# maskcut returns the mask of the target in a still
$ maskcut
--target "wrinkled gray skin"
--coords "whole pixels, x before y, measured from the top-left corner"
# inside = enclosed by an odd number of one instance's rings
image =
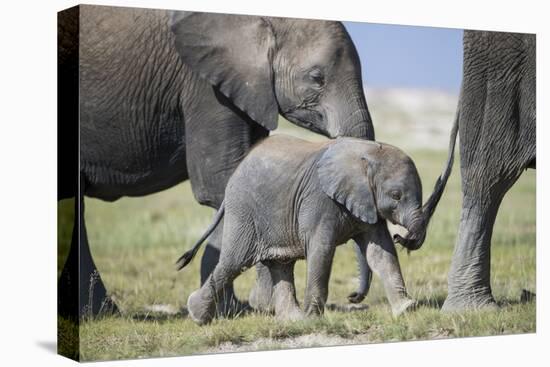
[[[224,205],[204,237],[178,260],[180,268],[188,264],[199,249],[202,240],[224,216],[223,243],[219,262],[212,274],[202,287],[190,295],[188,305],[189,316],[200,325],[210,322],[215,315],[216,304],[226,283],[233,281],[241,272],[259,262],[266,266],[273,280],[272,303],[277,318],[299,319],[306,315],[322,315],[327,298],[332,260],[336,247],[352,238],[364,248],[368,264],[382,280],[393,312],[396,316],[413,307],[415,303],[407,294],[393,241],[388,231],[386,221],[401,225],[410,230],[416,228],[416,222],[422,218],[422,187],[415,165],[409,157],[397,148],[386,144],[351,138],[342,138],[321,143],[312,143],[284,135],[276,135],[266,139],[252,150],[238,167],[228,182]],[[296,298],[293,275],[295,261],[304,258],[307,262],[307,281],[303,312],[299,307]],[[413,249],[419,248],[421,243],[406,242]]]
[[[464,31],[464,62],[463,79],[454,132],[451,137],[451,158],[457,127],[460,133],[460,161],[463,199],[461,219],[450,271],[448,277],[448,294],[442,310],[449,311],[496,306],[490,283],[490,252],[493,227],[500,204],[504,196],[526,168],[536,168],[536,100],[535,35],[494,32]],[[446,170],[450,171],[452,157]]]
[[[346,136],[374,139],[374,133],[362,86],[360,64],[354,45],[341,23],[337,22],[199,13],[168,12],[156,10],[89,6],[80,6],[80,26],[73,15],[59,18],[60,100],[69,100],[77,92],[71,89],[71,82],[80,78],[80,193],[78,203],[81,215],[74,220],[80,227],[80,253],[75,239],[72,245],[70,259],[60,281],[60,294],[73,293],[77,283],[67,274],[78,274],[80,293],[79,313],[97,314],[106,300],[106,292],[89,252],[84,221],[83,195],[113,201],[123,196],[141,196],[160,191],[188,179],[199,203],[218,209],[222,202],[227,181],[250,147],[277,127],[279,114],[296,124],[329,137]],[[205,280],[217,262],[221,233],[217,233],[205,252],[200,276]],[[59,198],[75,196],[76,185],[60,188]],[[60,125],[78,124],[75,120],[60,115]],[[91,274],[96,274],[91,300],[89,299]],[[230,282],[224,294],[233,295]],[[271,280],[259,278],[260,284],[270,284]],[[64,305],[60,303],[60,313],[65,314]],[[269,304],[256,295],[259,303]]]

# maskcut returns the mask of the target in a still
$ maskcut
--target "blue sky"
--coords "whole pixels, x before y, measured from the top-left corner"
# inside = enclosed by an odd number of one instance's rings
[[[366,87],[406,87],[438,89],[454,93],[458,93],[460,87],[462,67],[462,30],[454,29],[375,24],[371,23],[343,22],[353,40],[361,59],[363,78]]]

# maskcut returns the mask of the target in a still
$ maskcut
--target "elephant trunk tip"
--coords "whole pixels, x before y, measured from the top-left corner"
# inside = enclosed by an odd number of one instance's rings
[[[408,233],[403,237],[397,233],[393,237],[394,242],[400,244],[404,247],[411,251],[417,250],[421,248],[425,239],[426,235],[426,231],[427,223],[422,216],[415,219],[407,229]]]
[[[411,251],[417,250],[422,246],[423,242],[418,240],[411,237],[406,236],[406,238],[403,237],[396,233],[393,237],[394,242],[400,244],[408,250]]]

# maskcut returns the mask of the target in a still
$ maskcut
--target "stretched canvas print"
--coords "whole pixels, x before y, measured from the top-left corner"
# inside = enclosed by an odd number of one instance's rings
[[[535,333],[535,203],[536,131],[535,80],[535,34],[527,34],[226,14],[82,5],[59,12],[58,21],[58,346],[60,354],[81,361],[169,356],[523,333]]]

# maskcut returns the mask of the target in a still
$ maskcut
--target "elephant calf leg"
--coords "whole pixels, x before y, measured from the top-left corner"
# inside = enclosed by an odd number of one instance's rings
[[[201,325],[209,323],[216,315],[218,305],[224,300],[223,296],[224,288],[234,280],[242,271],[247,265],[222,260],[218,264],[210,276],[201,287],[201,288],[191,294],[188,299],[187,305],[190,318],[198,324]]]
[[[359,270],[359,286],[357,290],[348,295],[349,302],[354,303],[358,303],[362,302],[368,293],[372,280],[372,272],[367,263],[366,258],[366,244],[362,243],[357,243],[354,247]]]
[[[402,275],[395,246],[385,226],[379,229],[377,234],[369,243],[367,247],[367,260],[369,265],[372,269],[382,280],[385,290],[386,295],[391,306],[393,315],[397,316],[405,312],[415,308],[416,302],[408,296]]]
[[[328,286],[334,253],[334,245],[319,245],[309,251],[307,259],[307,281],[305,299],[304,303],[306,315],[323,315],[324,309],[328,296]]]
[[[257,280],[250,293],[249,298],[249,303],[252,308],[259,311],[270,313],[274,312],[274,307],[272,303],[273,284],[274,284],[270,269],[262,263],[258,263],[256,266],[257,276]]]
[[[304,314],[300,309],[297,302],[294,281],[294,261],[286,264],[282,264],[274,261],[268,264],[268,268],[273,282],[273,289],[272,302],[277,318],[288,320],[295,320],[304,319]]]
[[[223,218],[222,222],[218,225],[206,244],[204,252],[201,261],[201,286],[205,283],[215,268],[219,260],[223,234]],[[247,304],[239,301],[234,292],[233,284],[230,282],[224,286],[217,304],[217,315],[221,317],[229,317],[237,315],[245,311],[249,308]]]

